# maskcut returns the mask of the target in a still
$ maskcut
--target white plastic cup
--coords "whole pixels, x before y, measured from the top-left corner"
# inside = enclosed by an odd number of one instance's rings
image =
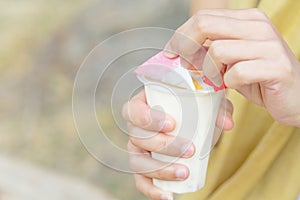
[[[175,119],[176,123],[176,127],[174,131],[167,133],[167,134],[186,138],[192,141],[195,146],[196,150],[195,154],[190,158],[177,158],[152,152],[152,158],[169,163],[179,163],[189,167],[189,177],[183,181],[168,181],[153,179],[154,185],[166,191],[177,193],[185,193],[194,192],[202,188],[205,184],[207,167],[215,128],[216,120],[224,90],[216,92],[212,90],[205,90],[195,91],[178,89],[168,85],[148,82],[145,86],[146,99],[149,106],[154,108],[158,106]]]

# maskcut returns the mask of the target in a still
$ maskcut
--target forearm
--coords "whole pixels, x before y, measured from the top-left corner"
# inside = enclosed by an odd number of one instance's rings
[[[210,8],[228,8],[228,1],[230,0],[192,0],[191,13],[191,15],[195,14],[199,9]]]

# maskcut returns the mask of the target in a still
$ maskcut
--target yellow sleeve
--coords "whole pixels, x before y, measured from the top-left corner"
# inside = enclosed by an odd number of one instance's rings
[[[253,200],[263,200],[268,199],[277,200],[283,200],[296,199],[300,191],[300,128],[283,126],[273,120],[265,109],[251,103],[235,91],[229,91],[228,98],[233,102],[235,109],[233,117],[235,122],[235,129],[224,133],[220,141],[213,151],[210,159],[206,183],[205,187],[197,192],[180,196],[180,200],[242,200],[246,199]],[[230,0],[230,6],[236,8],[248,8],[257,6],[268,15],[296,56],[300,59],[300,1],[290,0],[246,0],[242,1],[238,0]]]

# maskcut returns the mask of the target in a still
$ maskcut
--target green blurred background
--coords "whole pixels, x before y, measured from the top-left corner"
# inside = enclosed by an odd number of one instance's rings
[[[74,124],[72,114],[72,91],[75,75],[81,63],[90,50],[99,43],[110,36],[125,30],[138,27],[155,26],[175,29],[188,18],[190,1],[186,0],[163,0],[159,1],[147,0],[63,0],[0,0],[0,143],[0,155],[6,158],[0,162],[0,199],[13,199],[6,195],[6,181],[4,177],[9,173],[1,169],[2,163],[7,159],[13,158],[12,165],[25,162],[29,165],[55,175],[81,182],[96,190],[106,193],[109,197],[119,199],[144,199],[144,197],[136,191],[132,176],[112,170],[102,165],[89,155],[80,142]],[[108,117],[106,124],[114,124]],[[40,188],[28,183],[28,187]],[[16,200],[19,194],[11,194]],[[21,193],[19,199],[27,199]],[[22,184],[16,180],[12,185]],[[71,199],[66,197],[48,199]],[[25,168],[20,168],[25,170],[19,173],[27,173]],[[9,193],[19,192],[13,189]],[[51,195],[51,189],[49,193],[44,195]],[[110,55],[114,52],[106,52]],[[80,186],[77,192],[81,192]],[[43,179],[42,174],[39,179]]]

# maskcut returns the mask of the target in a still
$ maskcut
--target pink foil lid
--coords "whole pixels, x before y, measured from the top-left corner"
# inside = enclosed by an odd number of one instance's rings
[[[139,76],[140,75],[148,76],[160,80],[162,77],[163,76],[168,73],[175,68],[180,67],[180,59],[179,57],[172,59],[168,58],[164,55],[163,51],[162,51],[157,54],[138,67],[134,70],[134,73]]]
[[[150,77],[154,79],[161,80],[165,75],[169,73],[176,68],[181,67],[180,62],[180,57],[172,58],[172,59],[165,56],[163,51],[162,51],[157,54],[135,69],[134,72],[137,76],[141,76],[142,75]],[[215,85],[204,75],[203,76],[203,82],[208,85],[214,88],[215,91],[226,89],[226,87],[224,83],[219,87]]]

